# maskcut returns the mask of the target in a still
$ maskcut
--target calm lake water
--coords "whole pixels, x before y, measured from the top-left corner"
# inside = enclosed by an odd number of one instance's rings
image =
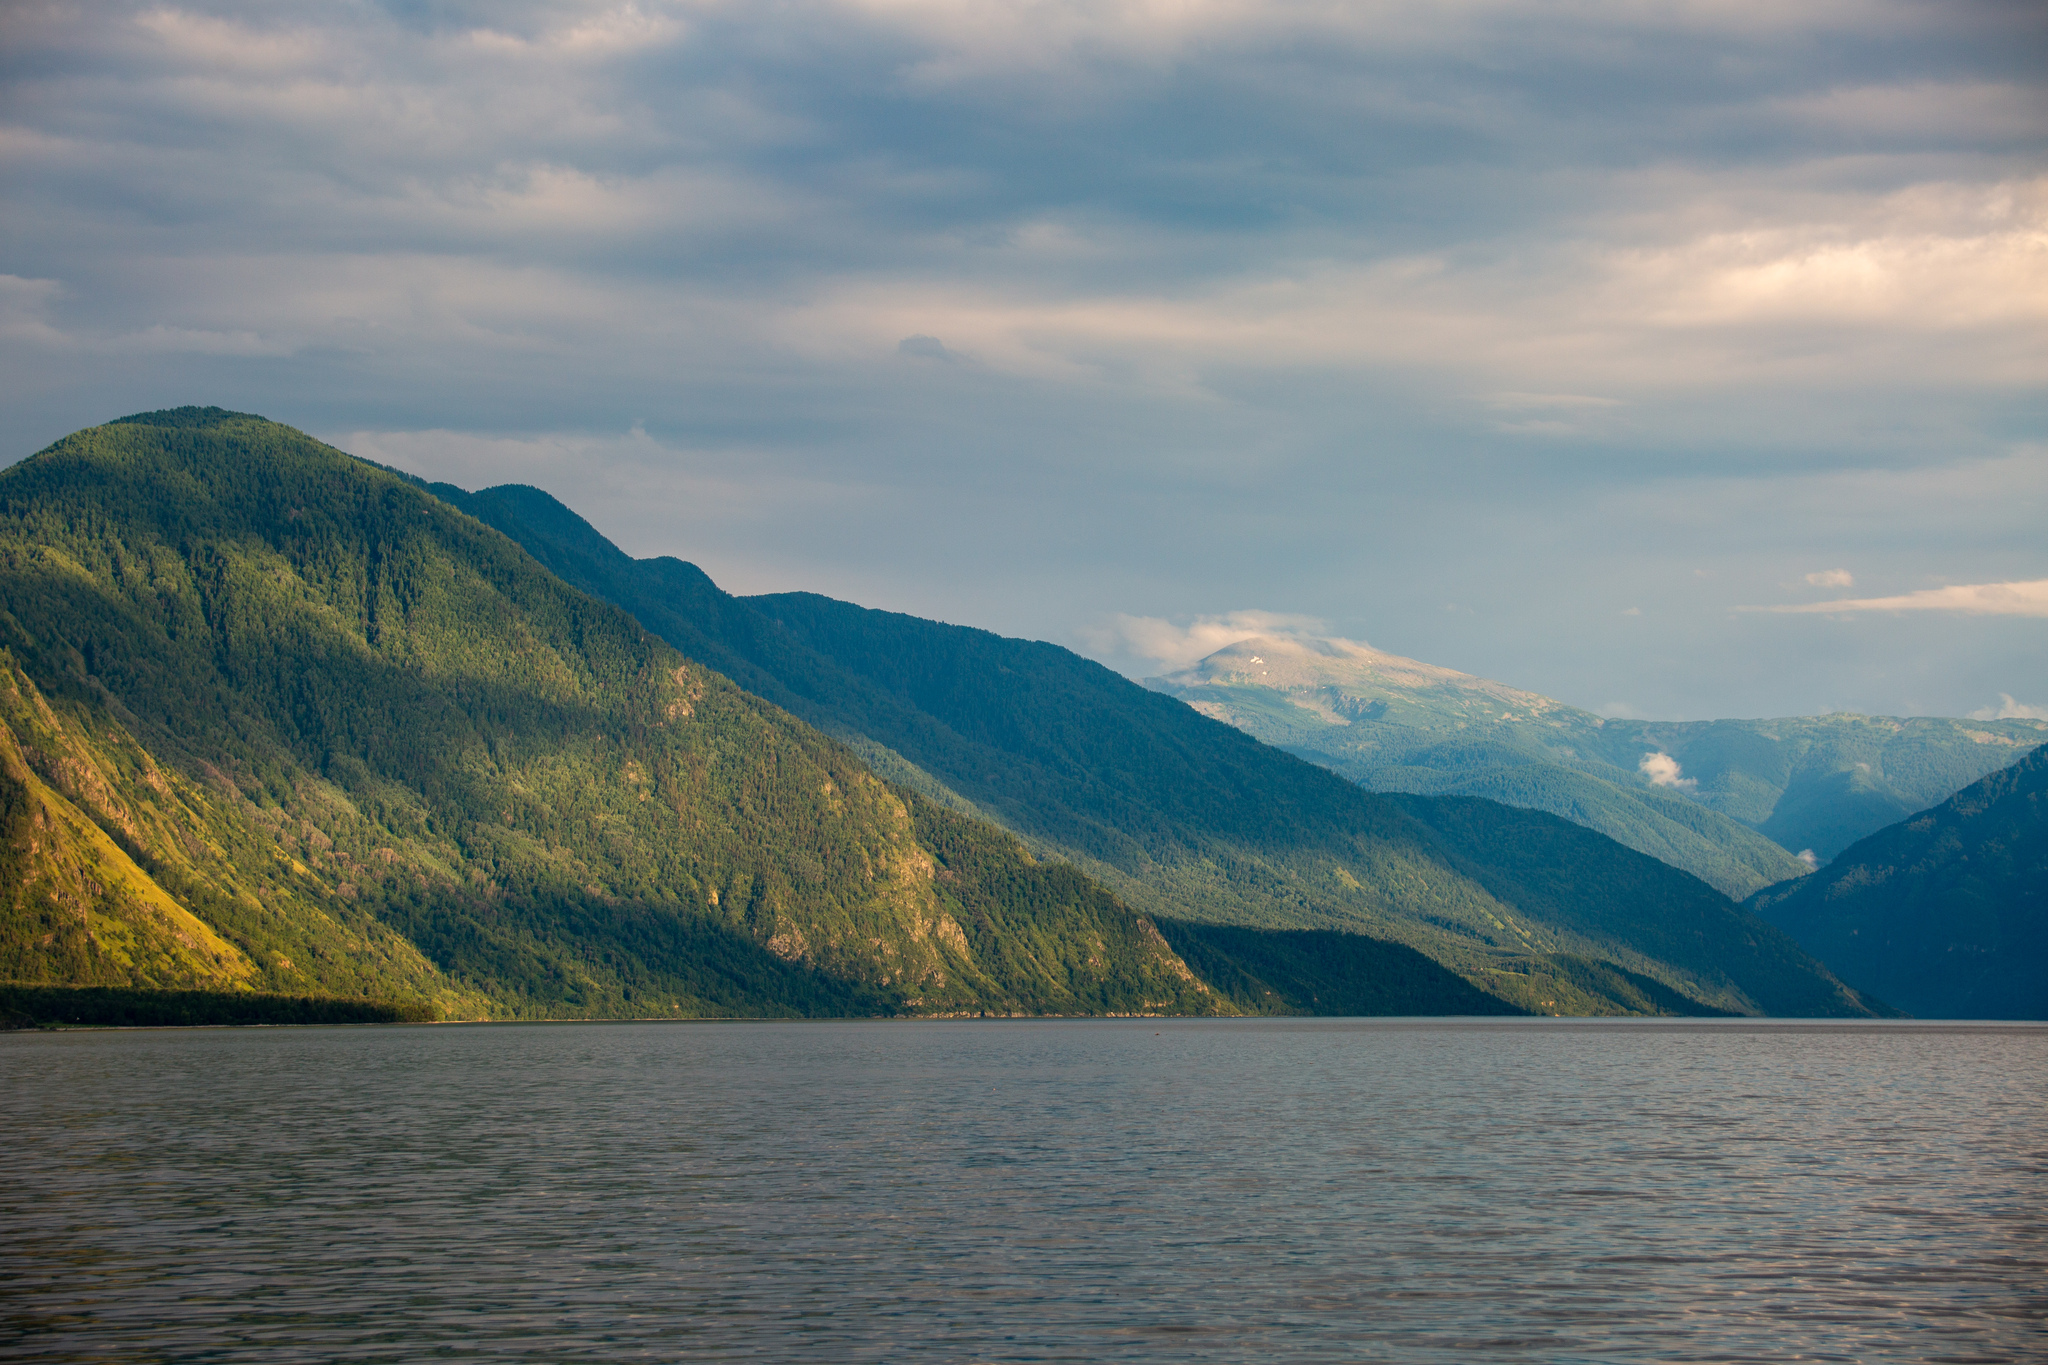
[[[2012,1026],[1298,1020],[517,1026],[107,1032],[0,1036],[6,1143],[0,1174],[0,1357],[55,1361],[771,1360],[784,1361],[2011,1361],[2048,1359],[2048,1029]]]

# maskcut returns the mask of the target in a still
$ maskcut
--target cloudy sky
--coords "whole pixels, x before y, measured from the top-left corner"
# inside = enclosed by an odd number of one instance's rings
[[[1072,645],[1136,676],[1166,670],[1253,628],[1342,635],[1615,713],[1674,717],[2048,708],[2048,10],[2031,0],[1555,0],[1272,0],[757,0],[753,3],[298,0],[145,4],[10,1],[0,18],[0,338],[7,461],[111,416],[190,402],[261,412],[368,457],[473,487],[516,480],[549,488],[635,554],[680,554],[737,592],[801,589]]]

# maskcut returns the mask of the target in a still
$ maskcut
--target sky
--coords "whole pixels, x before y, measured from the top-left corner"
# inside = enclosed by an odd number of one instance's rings
[[[548,489],[635,555],[678,554],[736,593],[803,590],[1066,645],[1140,678],[1256,632],[1346,637],[1614,714],[1678,719],[1822,713],[2048,715],[2048,6],[1963,0],[1555,0],[754,1],[288,0],[186,4],[11,1],[0,13],[0,462],[117,415],[194,403],[262,413],[362,456],[472,488],[517,481]]]

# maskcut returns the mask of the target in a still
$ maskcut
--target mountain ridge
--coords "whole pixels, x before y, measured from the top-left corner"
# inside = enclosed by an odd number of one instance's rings
[[[9,651],[7,806],[13,856],[39,857],[34,820],[61,814],[54,792],[119,846],[134,870],[98,878],[84,915],[157,892],[193,914],[251,965],[230,983],[275,993],[426,999],[458,1018],[949,1013],[1229,1012],[1141,919],[1071,870],[1036,864],[1013,839],[881,782],[845,747],[671,649],[619,609],[561,583],[512,542],[415,485],[259,417],[187,408],[91,427],[0,473],[0,647]],[[7,929],[12,974],[51,985],[68,970],[42,943],[67,908],[46,896],[15,908]],[[190,955],[153,976],[101,985],[217,986]],[[61,871],[75,878],[93,837],[81,827]],[[118,921],[148,928],[142,909]]]
[[[1855,843],[1824,869],[1797,886],[1767,888],[1752,899],[1752,908],[1834,963],[1841,971],[1923,1017],[2048,1019],[2048,745],[2041,746],[1931,807]]]
[[[1603,718],[1535,693],[1341,640],[1251,636],[1146,685],[1380,792],[1480,796],[1564,816],[1702,877],[1736,899],[1809,870],[1792,856],[1804,850],[1823,860],[1862,835],[1930,803],[2001,765],[2001,753],[2048,736],[2045,724],[1838,715],[1755,721],[1665,722]]]
[[[1489,868],[1494,890],[1454,868],[1455,850],[1476,836],[1464,821],[1432,826],[1397,801],[1372,796],[1324,769],[1273,749],[1058,647],[854,606],[806,592],[732,598],[694,566],[673,558],[633,560],[549,494],[523,485],[468,491],[438,483],[432,491],[507,533],[568,582],[622,606],[681,650],[850,743],[864,742],[1014,831],[1041,853],[1070,859],[1141,911],[1161,917],[1274,929],[1343,929],[1407,943],[1476,981],[1509,954],[1525,964],[1555,954],[1601,957],[1618,952],[1704,1008],[1862,1013],[1872,1009],[1783,937],[1692,878],[1648,859],[1606,880],[1656,897],[1652,920],[1676,916],[1729,944],[1761,937],[1807,978],[1795,1000],[1763,986],[1768,1006],[1723,972],[1701,975],[1620,946],[1607,929],[1542,924],[1510,903],[1542,858]],[[1569,843],[1566,823],[1520,822],[1516,837],[1539,847],[1571,847],[1604,863],[1641,857],[1617,846]]]

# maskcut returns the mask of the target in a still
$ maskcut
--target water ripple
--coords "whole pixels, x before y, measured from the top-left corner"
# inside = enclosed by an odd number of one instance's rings
[[[2022,1025],[1312,1021],[532,1026],[75,1033],[0,1038],[9,1150],[0,1203],[0,1355],[43,1361],[781,1360],[885,1361],[2025,1361],[2048,1357],[2048,1029]]]

